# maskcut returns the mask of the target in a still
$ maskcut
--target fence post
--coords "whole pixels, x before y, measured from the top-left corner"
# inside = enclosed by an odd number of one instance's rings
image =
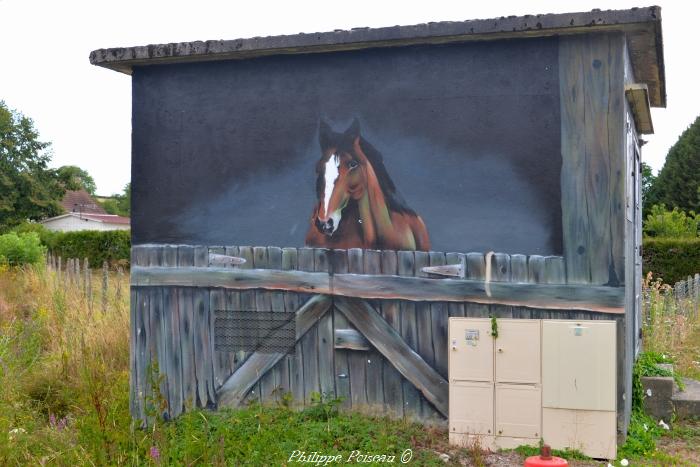
[[[80,291],[82,288],[81,284],[82,280],[81,263],[79,257],[74,260],[75,270],[76,286]]]
[[[102,312],[106,314],[108,299],[107,301],[108,283],[108,266],[107,261],[104,261],[102,267]]]
[[[58,264],[57,271],[57,280],[60,287],[61,282],[62,268],[62,260],[61,256],[58,256],[57,263]]]
[[[90,278],[90,273],[89,262],[87,258],[84,258],[83,265],[83,288],[84,294],[86,298],[88,297],[88,293]]]
[[[118,266],[117,271],[117,275],[118,275],[116,283],[116,293],[115,291],[117,303],[121,303],[121,292],[122,294],[121,286],[124,273],[123,272],[123,268],[120,266]]]

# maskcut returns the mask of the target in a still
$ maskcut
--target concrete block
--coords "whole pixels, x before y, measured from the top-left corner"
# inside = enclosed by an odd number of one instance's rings
[[[676,414],[679,419],[700,417],[700,382],[691,379],[683,378],[683,380],[685,387],[683,391],[676,391],[673,397],[672,401]]]
[[[657,419],[661,419],[668,423],[671,419],[674,409],[672,400],[674,391],[674,380],[670,377],[642,377],[641,380],[644,392],[644,401],[643,403],[645,412]]]

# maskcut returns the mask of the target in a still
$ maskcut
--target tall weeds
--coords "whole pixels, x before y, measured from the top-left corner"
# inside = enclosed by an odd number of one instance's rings
[[[698,300],[690,297],[676,295],[672,287],[664,283],[658,278],[654,278],[651,272],[643,279],[643,344],[644,350],[670,358],[674,361],[674,369],[683,376],[695,378],[700,378],[700,309],[698,309]]]
[[[85,285],[42,265],[0,269],[0,464],[42,464],[57,459],[82,463],[102,462],[111,463],[109,446],[112,442],[107,425],[117,423],[116,417],[124,417],[123,403],[127,405],[129,328],[128,276],[113,274],[106,291],[96,287],[96,296],[88,296]],[[100,306],[92,306],[92,301],[100,300],[103,292],[108,305],[105,313]],[[93,443],[80,443],[86,437],[96,437]],[[100,446],[91,453],[85,446]],[[96,284],[100,280],[96,273]]]

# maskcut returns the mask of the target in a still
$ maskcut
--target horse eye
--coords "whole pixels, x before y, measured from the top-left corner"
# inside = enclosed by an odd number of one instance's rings
[[[350,160],[347,165],[349,169],[353,169],[357,167],[359,165],[357,161],[353,160]]]

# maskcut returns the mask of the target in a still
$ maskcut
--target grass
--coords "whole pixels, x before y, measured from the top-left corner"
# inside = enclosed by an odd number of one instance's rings
[[[69,281],[44,267],[4,268],[0,269],[0,465],[280,465],[287,462],[294,451],[339,455],[344,459],[366,455],[396,455],[396,462],[407,449],[411,449],[413,463],[420,465],[444,465],[438,454],[448,449],[446,431],[421,426],[407,421],[370,417],[338,411],[338,401],[319,401],[302,411],[279,407],[251,406],[238,411],[224,410],[217,412],[194,410],[169,423],[158,421],[144,430],[135,425],[129,414],[129,312],[128,277],[111,274],[106,295],[107,311],[102,314],[101,275],[96,273],[93,282],[94,296],[87,297],[84,285]],[[461,458],[470,456],[465,450]]]

